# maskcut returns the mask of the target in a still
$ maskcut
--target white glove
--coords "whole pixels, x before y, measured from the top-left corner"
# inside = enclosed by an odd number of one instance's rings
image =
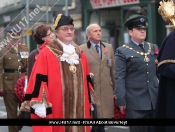
[[[44,103],[40,104],[42,103],[38,103],[34,104],[31,106],[34,110],[35,108],[35,114],[42,118],[46,117],[46,108]]]

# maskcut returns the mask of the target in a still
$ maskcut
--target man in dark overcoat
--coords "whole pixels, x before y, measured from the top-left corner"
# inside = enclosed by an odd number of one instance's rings
[[[158,87],[158,80],[156,74],[156,65],[155,60],[157,56],[157,52],[158,48],[156,44],[152,44],[145,41],[146,35],[147,22],[148,20],[146,16],[141,15],[130,19],[125,22],[124,26],[128,28],[128,32],[131,37],[131,39],[129,43],[122,46],[117,49],[115,55],[115,61],[116,65],[115,70],[115,85],[116,103],[119,107],[121,111],[125,110],[126,114],[126,118],[133,118],[137,119],[148,118],[152,118],[155,107],[157,95]],[[148,132],[148,126],[130,126],[130,132]]]
[[[20,101],[15,94],[14,89],[14,87],[18,79],[26,74],[27,62],[28,57],[29,53],[29,48],[25,45],[20,43],[20,40],[22,36],[21,32],[21,28],[17,26],[7,26],[5,29],[7,33],[7,35],[6,39],[9,40],[6,42],[10,42],[6,45],[0,45],[2,46],[0,52],[0,93],[3,97],[3,98],[7,113],[7,118],[19,118],[17,117],[21,118],[25,115],[22,113],[21,113],[18,115],[18,111],[21,103]],[[21,127],[13,126],[9,126],[9,132],[18,132]]]

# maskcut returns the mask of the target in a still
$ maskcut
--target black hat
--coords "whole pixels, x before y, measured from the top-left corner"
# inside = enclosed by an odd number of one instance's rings
[[[16,39],[22,38],[21,37],[21,31],[22,31],[21,27],[15,26],[7,26],[5,29],[6,32],[10,32],[9,33],[11,37],[11,38]]]
[[[148,18],[146,16],[142,15],[135,17],[128,20],[124,23],[124,26],[128,28],[130,30],[133,28],[147,28],[147,24]]]
[[[54,26],[55,30],[60,26],[65,25],[69,25],[67,24],[75,25],[73,24],[73,20],[70,16],[66,16],[62,14],[59,14],[55,17],[54,22]]]

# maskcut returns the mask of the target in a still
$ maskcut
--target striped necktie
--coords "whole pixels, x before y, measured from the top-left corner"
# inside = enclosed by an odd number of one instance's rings
[[[99,56],[99,45],[95,44],[97,45],[95,45],[96,51],[98,54]]]

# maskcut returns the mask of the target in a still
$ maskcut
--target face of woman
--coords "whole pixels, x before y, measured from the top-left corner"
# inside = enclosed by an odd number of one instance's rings
[[[46,36],[46,37],[41,38],[45,41],[50,42],[54,39],[54,35],[52,31],[50,30],[48,30]]]

